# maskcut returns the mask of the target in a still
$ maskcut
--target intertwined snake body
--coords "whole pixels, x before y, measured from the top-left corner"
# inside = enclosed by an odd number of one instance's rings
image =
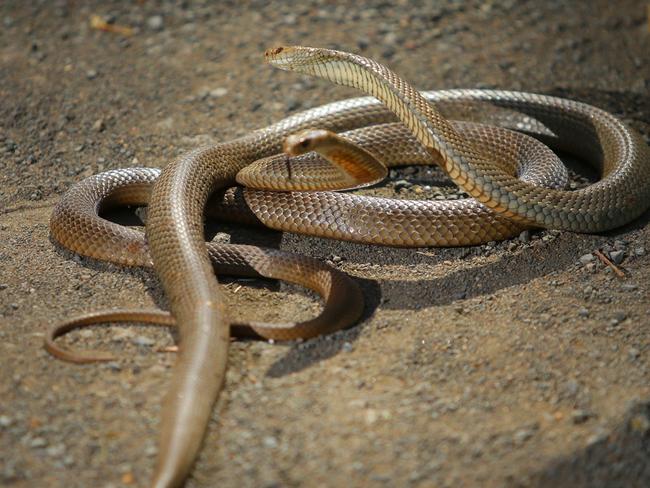
[[[410,202],[322,192],[282,193],[248,190],[238,193],[258,220],[273,228],[370,243],[404,246],[472,244],[507,237],[529,225],[592,233],[620,226],[644,212],[650,204],[650,152],[641,138],[609,113],[582,103],[533,94],[488,90],[459,90],[418,93],[390,70],[371,60],[346,53],[319,49],[295,47],[270,49],[265,56],[270,63],[281,68],[319,76],[339,84],[356,87],[375,97],[346,100],[302,113],[233,141],[191,151],[166,167],[156,181],[150,199],[146,232],[150,255],[169,301],[170,309],[180,328],[181,346],[161,424],[160,448],[153,486],[175,486],[182,483],[195,459],[215,400],[223,382],[230,328],[204,239],[203,216],[206,203],[216,189],[234,184],[238,171],[260,158],[279,153],[284,139],[295,132],[314,127],[339,132],[398,119],[456,183],[483,204],[470,200],[455,202]],[[496,140],[507,139],[494,153],[484,144],[470,142],[440,112],[526,131],[553,147],[585,158],[601,170],[602,180],[584,189],[570,192],[557,188],[557,181],[542,188],[535,178],[528,181],[516,177],[526,173],[526,164],[505,164],[501,161],[519,161],[527,143],[511,144],[503,132],[488,127],[477,129]],[[58,206],[52,226],[53,235],[67,246],[72,239],[62,223],[71,216]],[[126,254],[145,253],[142,236],[132,236]],[[240,262],[249,258],[239,253]]]

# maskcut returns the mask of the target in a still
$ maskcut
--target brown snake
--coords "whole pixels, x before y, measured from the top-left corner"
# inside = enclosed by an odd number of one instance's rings
[[[526,225],[595,233],[625,224],[645,211],[650,203],[650,152],[640,137],[609,113],[585,104],[542,95],[490,90],[459,90],[418,93],[390,70],[366,58],[335,51],[297,47],[267,50],[266,60],[278,67],[321,77],[339,84],[356,87],[375,97],[346,100],[307,111],[233,141],[195,150],[170,163],[158,178],[148,170],[119,170],[110,173],[113,178],[134,179],[115,193],[103,193],[106,203],[140,203],[151,182],[156,179],[150,199],[146,236],[153,263],[169,301],[171,312],[180,326],[180,351],[163,412],[158,459],[152,486],[178,486],[185,478],[197,454],[215,400],[223,382],[231,324],[223,306],[210,259],[215,254],[227,260],[223,270],[241,272],[265,261],[266,250],[239,248],[206,248],[203,233],[203,215],[207,200],[216,189],[233,185],[238,172],[258,159],[279,153],[285,137],[305,129],[315,127],[338,132],[399,120],[452,180],[479,201],[429,202],[380,199],[328,192],[273,192],[244,189],[225,198],[227,202],[248,206],[249,218],[273,228],[354,241],[399,246],[465,245],[509,237]],[[479,138],[472,143],[440,114],[527,131],[550,146],[586,159],[601,171],[602,179],[585,189],[574,191],[559,190],[560,180],[551,178],[541,187],[536,177],[526,180],[527,163],[520,163],[529,143],[513,144],[503,131],[484,126],[469,128],[495,141],[494,148]],[[54,211],[51,227],[54,238],[79,252],[100,257],[102,242],[96,241],[92,230],[70,233],[70,224],[78,224],[77,215],[61,204]],[[148,264],[143,236],[125,228],[114,236],[117,259],[126,264]],[[331,290],[332,272],[313,263],[302,270],[320,270],[321,281],[310,286],[326,296]],[[296,324],[281,329],[254,323],[255,332],[267,338],[281,330],[284,338],[296,337]],[[360,295],[341,308],[334,299],[333,308],[354,322],[360,314]],[[344,326],[341,320],[328,330]],[[128,261],[136,254],[140,261]]]

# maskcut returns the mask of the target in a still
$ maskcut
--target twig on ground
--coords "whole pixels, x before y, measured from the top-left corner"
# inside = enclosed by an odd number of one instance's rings
[[[128,37],[132,36],[135,33],[133,28],[125,26],[114,24],[110,24],[101,17],[97,15],[92,15],[90,19],[90,24],[93,29],[119,34]]]
[[[619,268],[601,252],[599,250],[595,250],[594,253],[600,260],[602,262],[607,266],[609,266],[618,277],[622,278],[626,277],[623,271]]]

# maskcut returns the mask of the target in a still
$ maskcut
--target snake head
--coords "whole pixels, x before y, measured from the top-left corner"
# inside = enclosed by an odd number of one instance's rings
[[[290,70],[295,70],[295,68],[307,63],[309,57],[315,55],[318,49],[299,46],[280,46],[278,47],[270,48],[265,51],[265,61],[270,64],[281,69]]]
[[[334,136],[336,135],[329,131],[320,129],[308,129],[286,137],[284,142],[283,149],[285,153],[291,156],[297,156],[314,150],[330,142]]]
[[[265,61],[275,67],[285,70],[293,71],[312,75],[316,74],[317,67],[348,54],[328,49],[300,46],[279,46],[265,50]]]
[[[360,56],[349,53],[334,50],[301,46],[283,46],[267,49],[265,53],[266,62],[280,69],[323,78],[345,86],[359,87],[364,78],[357,73],[357,69],[352,69],[354,65],[360,66],[364,69],[377,69],[380,65]]]

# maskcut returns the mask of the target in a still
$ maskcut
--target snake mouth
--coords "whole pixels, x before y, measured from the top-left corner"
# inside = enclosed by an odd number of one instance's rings
[[[294,49],[290,47],[278,46],[267,49],[264,54],[266,62],[274,66],[281,68],[289,65],[292,58],[291,53]]]

